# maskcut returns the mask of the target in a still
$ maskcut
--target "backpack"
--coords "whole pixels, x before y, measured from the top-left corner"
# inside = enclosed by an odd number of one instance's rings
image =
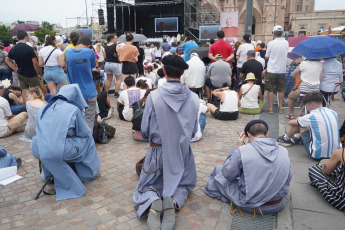
[[[132,130],[139,131],[141,131],[141,126],[144,110],[144,109],[141,102],[140,101],[138,102],[134,102],[137,103],[138,107],[135,111],[132,118]]]
[[[101,144],[105,144],[109,143],[110,139],[113,138],[116,132],[116,129],[110,125],[106,123],[97,122],[98,126],[98,136],[96,142]],[[104,125],[107,133],[107,142],[103,142],[102,137],[103,131],[103,127]]]

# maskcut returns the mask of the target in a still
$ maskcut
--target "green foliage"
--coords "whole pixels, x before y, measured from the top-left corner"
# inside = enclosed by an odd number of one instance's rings
[[[0,28],[0,40],[4,40],[6,39],[10,41],[12,40],[11,34],[11,30],[8,29],[5,25],[1,25]]]
[[[17,23],[20,24],[24,24],[26,22],[24,21],[17,20]]]
[[[55,35],[55,34],[52,30],[45,28],[40,29],[42,30],[36,30],[34,33],[37,38],[38,38],[41,43],[44,43],[45,41],[45,36],[48,35]]]
[[[44,21],[41,23],[41,28],[45,28],[51,30],[52,30],[52,24],[48,23],[50,22]]]

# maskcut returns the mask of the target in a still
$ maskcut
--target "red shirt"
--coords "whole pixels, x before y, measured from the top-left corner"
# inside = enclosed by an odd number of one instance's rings
[[[228,58],[230,55],[234,54],[234,52],[232,46],[228,43],[222,39],[220,39],[210,47],[209,52],[210,53],[214,55],[212,56],[216,56],[217,54],[221,54],[224,59]],[[232,64],[231,59],[228,63],[232,66]]]

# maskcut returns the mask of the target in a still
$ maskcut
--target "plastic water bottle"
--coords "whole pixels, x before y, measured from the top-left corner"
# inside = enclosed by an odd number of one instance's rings
[[[102,140],[105,144],[107,142],[108,138],[107,139],[107,134],[105,126],[102,126],[103,131],[102,136]]]

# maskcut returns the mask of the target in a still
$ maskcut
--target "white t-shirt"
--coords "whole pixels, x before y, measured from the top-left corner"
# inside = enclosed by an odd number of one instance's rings
[[[250,50],[254,50],[254,46],[250,43],[245,43],[241,45],[240,45],[236,53],[239,57],[237,64],[238,69],[239,68],[242,68],[242,66],[247,60],[247,52]]]
[[[158,80],[158,87],[164,86],[163,85],[167,80],[164,78],[162,78]]]
[[[155,57],[161,57],[162,56],[162,52],[161,48],[159,48],[155,47],[154,49],[155,53]]]
[[[5,98],[1,97],[0,98],[0,137],[1,137],[6,133],[7,129],[8,121],[7,117],[12,115],[9,103],[8,102]]]
[[[153,71],[149,73],[147,73],[145,77],[151,79],[152,82],[154,83],[156,80],[156,75]]]
[[[202,113],[206,113],[207,109],[207,105],[206,107],[205,105],[200,103],[200,105],[198,113],[198,129],[194,136],[191,140],[191,142],[194,142],[200,140],[202,136],[202,134],[199,121],[200,115]]]
[[[246,94],[243,98],[243,95],[241,99],[241,107],[243,108],[254,109],[259,108],[258,99],[259,92],[260,88],[261,87],[257,85],[253,85],[251,89],[250,87],[252,86],[248,84],[244,84],[243,86],[242,84],[242,95],[244,94],[246,93]]]
[[[299,65],[301,73],[301,78],[302,82],[306,82],[311,84],[314,85],[320,84],[320,77],[322,70],[322,63],[318,61],[311,61],[305,60]]]
[[[62,51],[59,49],[49,45],[50,46],[43,47],[45,48],[40,49],[39,54],[39,56],[41,56],[43,60],[43,62],[45,62],[52,50],[55,49],[51,55],[48,60],[45,66],[59,66],[58,57],[59,56],[62,54]]]
[[[286,72],[287,52],[288,54],[289,45],[285,38],[277,38],[274,40],[269,42],[267,46],[266,54],[265,56],[269,58],[267,66],[267,72],[270,73],[281,73],[279,74],[286,73]]]
[[[123,115],[125,120],[127,121],[131,121],[133,116],[133,112],[132,105],[133,103],[138,101],[142,99],[144,96],[146,92],[146,90],[142,90],[136,87],[132,87],[134,88],[130,88],[121,92],[118,99],[118,102],[124,105]]]
[[[148,60],[152,60],[152,56],[151,56],[153,52],[154,51],[150,48],[146,48],[144,51],[145,55],[145,59]]]
[[[144,77],[139,77],[136,79],[136,83],[140,80],[145,80],[147,85],[149,86],[149,89],[152,89],[152,80],[150,78]]]

